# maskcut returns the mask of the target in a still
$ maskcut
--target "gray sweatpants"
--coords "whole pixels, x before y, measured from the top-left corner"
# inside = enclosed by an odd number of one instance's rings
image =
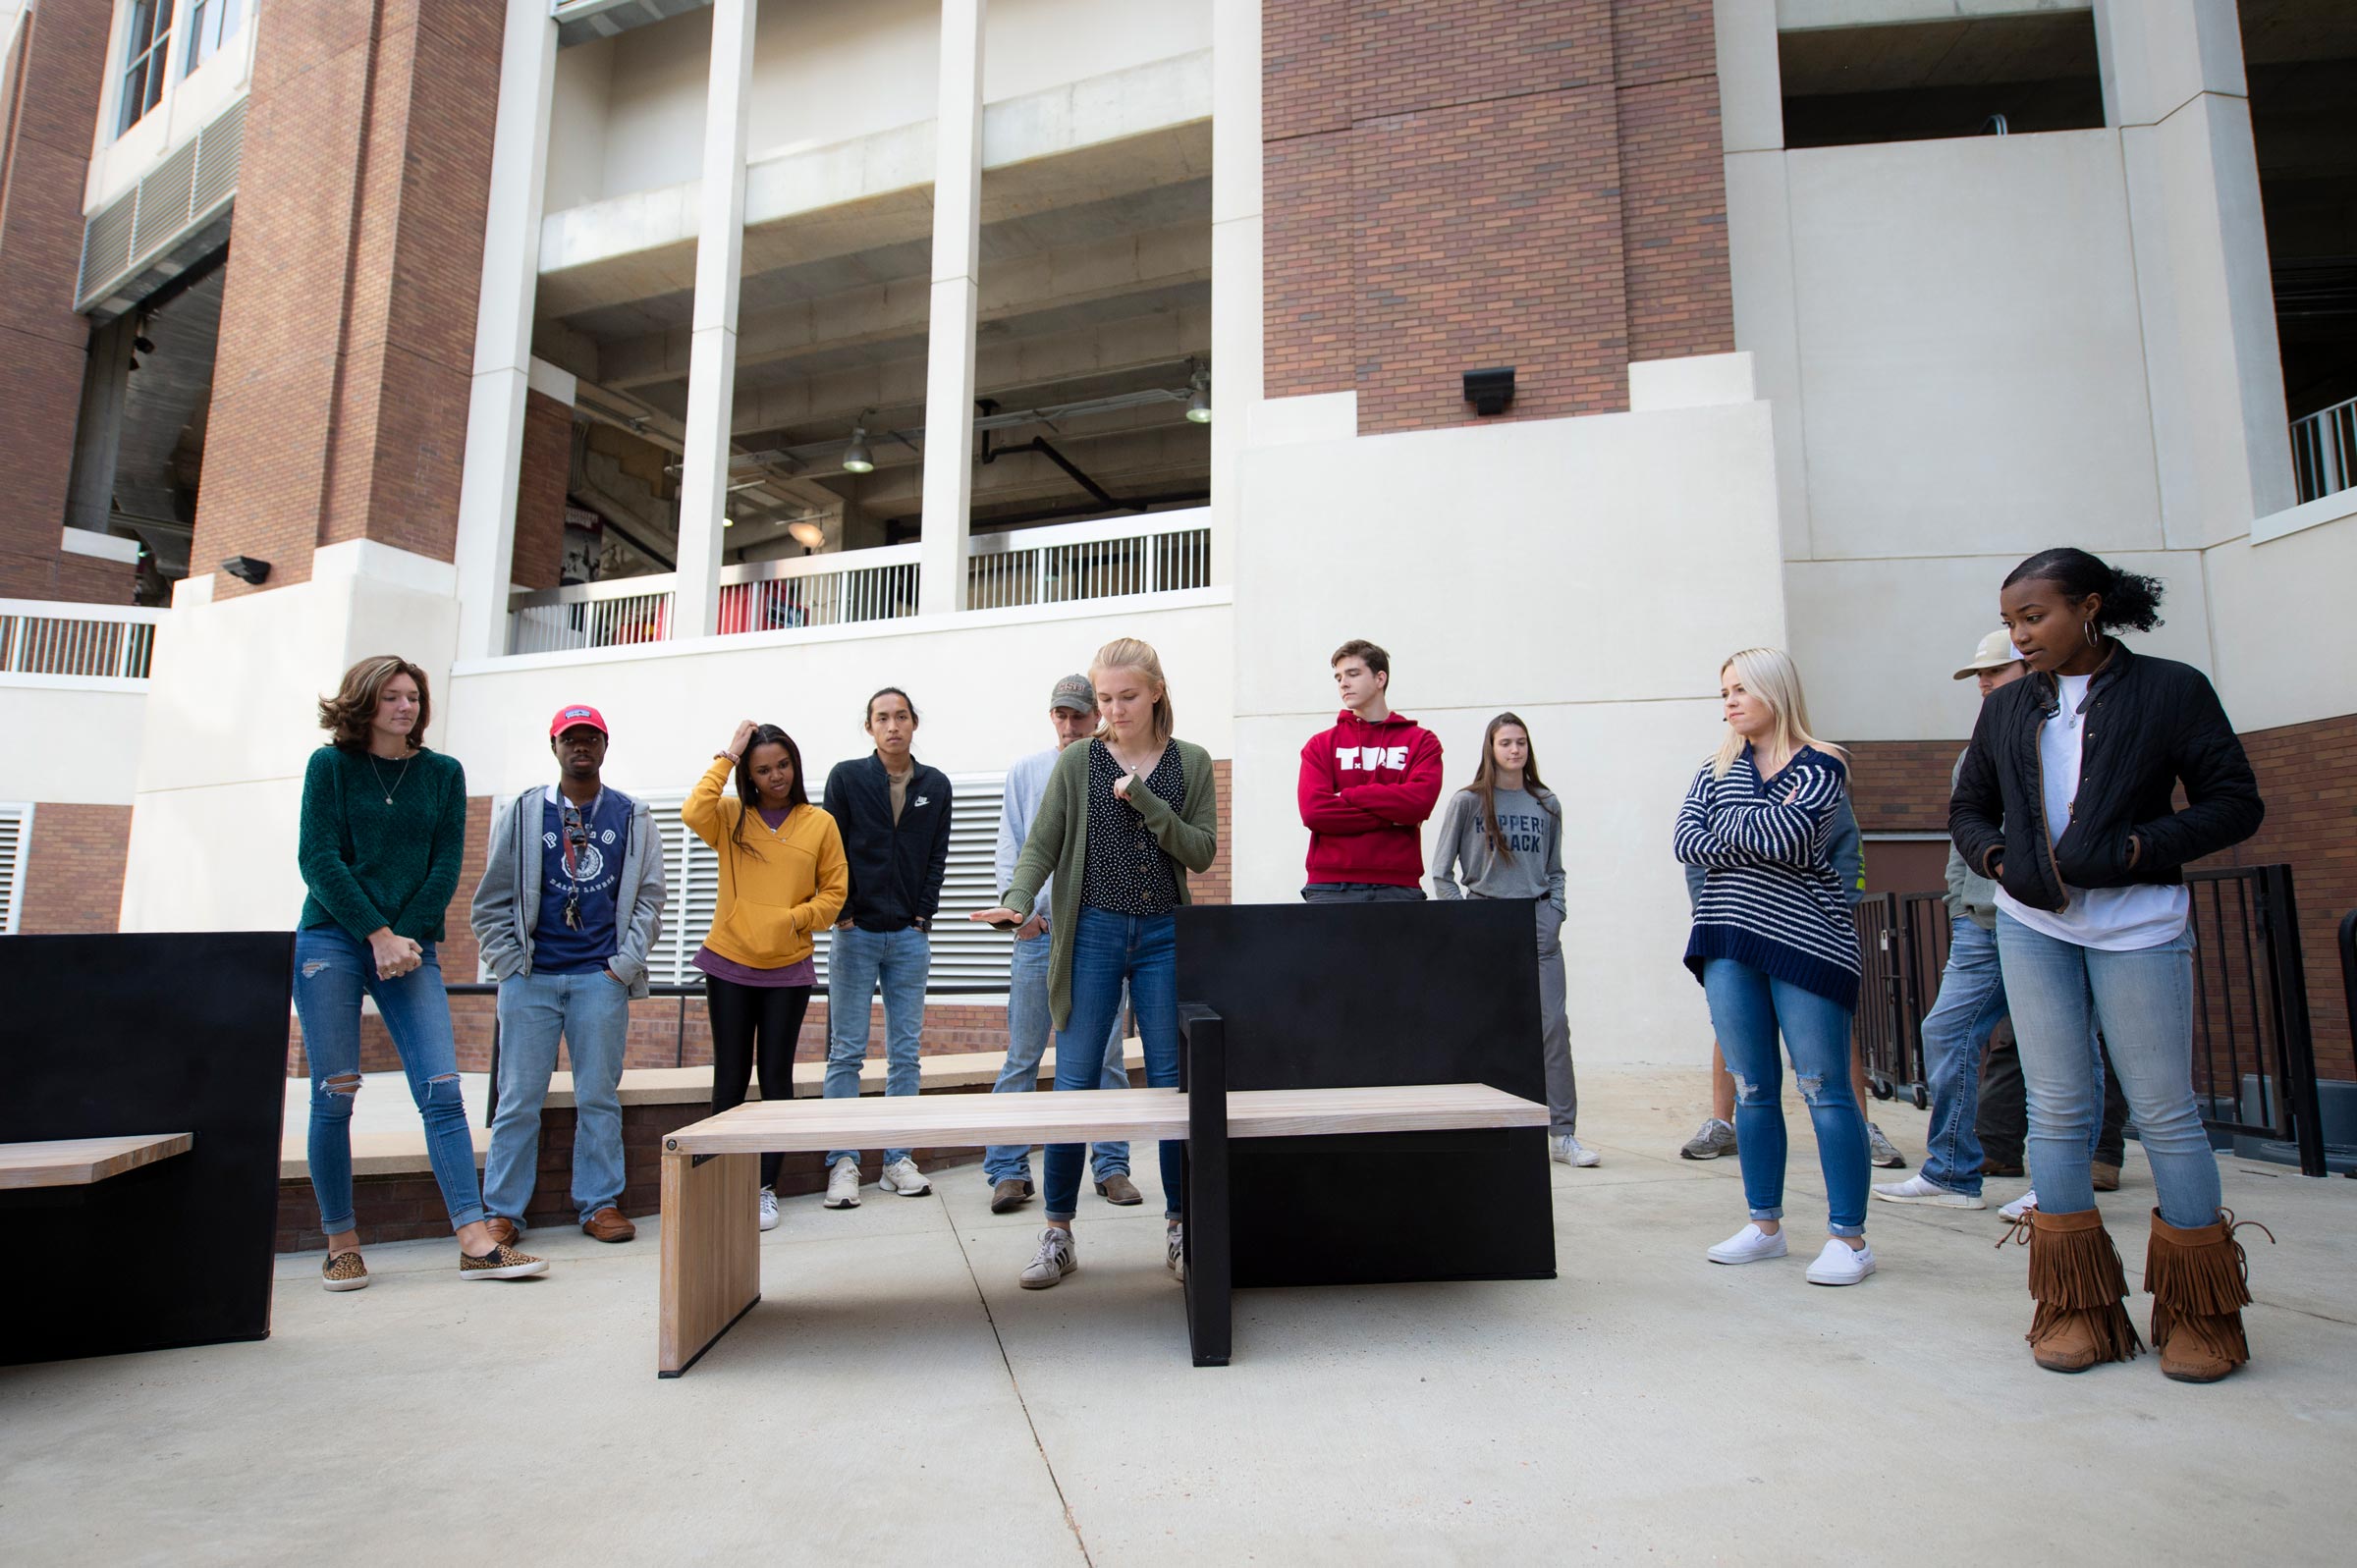
[[[1539,968],[1543,1058],[1552,1137],[1575,1133],[1577,1110],[1576,1086],[1568,1037],[1566,968],[1558,931],[1547,928],[1558,925],[1544,900],[1540,902],[1542,940]]]

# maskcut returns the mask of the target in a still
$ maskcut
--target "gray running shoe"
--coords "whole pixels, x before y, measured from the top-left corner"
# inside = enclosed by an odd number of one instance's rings
[[[1687,1160],[1706,1161],[1736,1153],[1737,1143],[1735,1130],[1728,1122],[1715,1117],[1706,1118],[1697,1134],[1680,1149],[1680,1157]]]
[[[1020,1271],[1019,1282],[1024,1289],[1040,1289],[1054,1286],[1077,1268],[1075,1247],[1070,1231],[1055,1226],[1049,1226],[1042,1229],[1039,1248],[1033,1260]]]
[[[1907,1168],[1907,1162],[1875,1123],[1869,1121],[1867,1125],[1870,1145],[1870,1162],[1873,1165],[1884,1168],[1902,1169]]]

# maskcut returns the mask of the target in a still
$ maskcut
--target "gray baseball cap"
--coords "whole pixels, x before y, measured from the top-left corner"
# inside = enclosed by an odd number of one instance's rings
[[[1097,707],[1093,684],[1085,676],[1073,675],[1062,678],[1054,685],[1049,706],[1082,714],[1094,713]]]

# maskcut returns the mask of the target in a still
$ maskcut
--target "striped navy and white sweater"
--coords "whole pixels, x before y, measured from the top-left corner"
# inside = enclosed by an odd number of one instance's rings
[[[1846,892],[1832,863],[1831,828],[1846,793],[1845,768],[1837,759],[1804,746],[1765,789],[1748,745],[1720,780],[1707,762],[1698,773],[1679,811],[1674,841],[1677,859],[1706,871],[1684,960],[1699,979],[1708,959],[1729,958],[1854,1009],[1861,964]]]

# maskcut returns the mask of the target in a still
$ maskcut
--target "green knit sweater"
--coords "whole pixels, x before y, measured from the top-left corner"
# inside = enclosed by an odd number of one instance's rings
[[[306,769],[301,806],[299,864],[308,892],[299,923],[304,928],[334,924],[361,940],[382,927],[423,944],[443,941],[445,914],[460,880],[466,831],[466,795],[463,767],[455,758],[422,747],[404,762],[374,758],[364,750],[327,745],[314,750]]]
[[[1000,902],[1014,911],[1032,909],[1040,885],[1052,877],[1049,982],[1052,1021],[1059,1031],[1069,1027],[1072,947],[1080,910],[1088,833],[1089,743],[1068,745],[1056,761],[1010,886]],[[1183,807],[1177,812],[1149,790],[1134,784],[1128,798],[1162,848],[1186,872],[1206,872],[1215,857],[1218,809],[1211,758],[1202,747],[1178,740],[1183,786]],[[1184,874],[1176,878],[1180,902],[1192,902]]]

